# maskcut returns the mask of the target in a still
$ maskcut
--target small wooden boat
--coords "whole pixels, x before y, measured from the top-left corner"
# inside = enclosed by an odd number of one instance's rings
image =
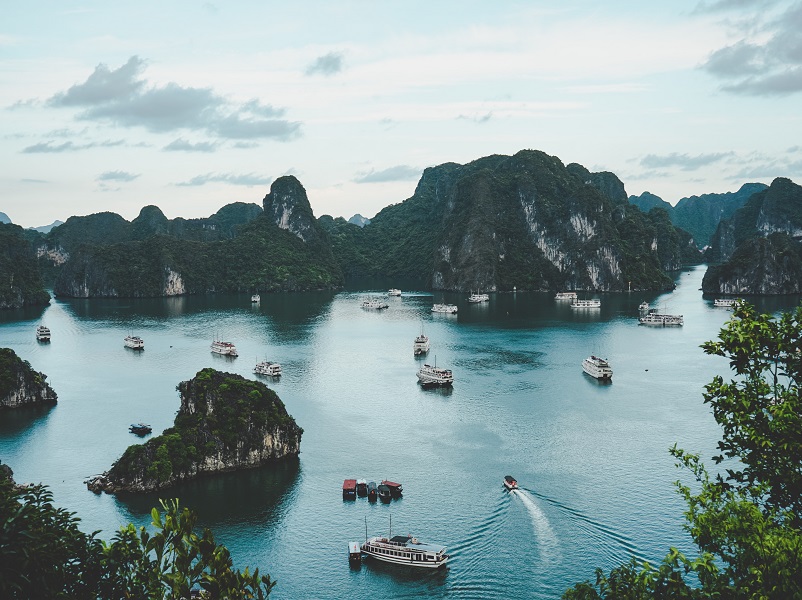
[[[355,479],[345,479],[342,487],[343,499],[346,500],[355,500],[357,496],[356,491],[357,488]]]
[[[377,486],[375,482],[372,481],[367,484],[367,497],[369,502],[376,502],[378,498],[377,490]]]
[[[378,497],[381,502],[386,504],[390,503],[392,499],[392,495],[389,487],[382,483],[377,486],[377,491]]]
[[[389,488],[392,498],[400,498],[403,492],[402,488],[402,484],[387,480],[383,480],[380,482],[388,488]]]

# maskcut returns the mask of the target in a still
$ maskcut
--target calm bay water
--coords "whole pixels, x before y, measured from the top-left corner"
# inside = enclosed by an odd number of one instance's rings
[[[278,360],[285,373],[279,382],[269,381],[304,431],[300,459],[273,467],[210,477],[162,493],[192,507],[232,553],[237,567],[256,566],[278,580],[275,598],[340,598],[356,594],[386,597],[501,598],[505,597],[554,598],[575,582],[593,577],[595,567],[608,569],[633,557],[659,562],[671,544],[691,552],[690,539],[682,528],[684,506],[672,483],[690,476],[676,469],[667,449],[674,444],[710,457],[721,434],[702,398],[702,388],[716,374],[727,374],[726,360],[704,356],[698,344],[715,337],[731,312],[715,308],[699,292],[703,266],[678,274],[676,291],[664,295],[602,294],[602,310],[579,312],[543,293],[492,294],[490,304],[469,305],[463,295],[406,292],[382,312],[366,312],[359,304],[371,291],[268,295],[256,306],[244,295],[143,300],[55,300],[45,310],[0,312],[0,341],[47,375],[60,400],[54,409],[0,413],[0,459],[12,467],[18,482],[41,482],[51,486],[57,505],[78,513],[84,531],[100,530],[106,540],[127,521],[147,526],[158,497],[94,495],[83,486],[86,477],[106,470],[128,445],[141,441],[127,431],[131,422],[146,421],[159,433],[171,425],[180,402],[175,386],[206,366],[251,377],[256,360]],[[446,545],[452,557],[448,569],[426,574],[369,562],[349,569],[346,551],[348,541],[387,532],[391,530]],[[388,505],[341,501],[343,478],[402,481],[405,497]],[[426,360],[454,370],[455,383],[452,391],[422,390],[415,381],[421,360],[412,356],[412,341],[423,327],[433,346]],[[684,328],[650,328],[637,325],[637,305],[644,300],[686,318]],[[582,373],[581,360],[591,353],[608,357],[615,372],[612,385],[602,385]],[[212,355],[208,348],[214,337],[235,342],[241,356],[235,360]],[[759,309],[770,312],[795,307],[798,296],[758,300]],[[432,315],[431,304],[443,300],[459,304],[459,315]],[[139,353],[123,348],[122,338],[130,333],[144,337],[146,350]],[[52,328],[53,342],[37,344],[33,330],[40,321]],[[500,484],[506,473],[516,477],[522,490],[510,495]]]

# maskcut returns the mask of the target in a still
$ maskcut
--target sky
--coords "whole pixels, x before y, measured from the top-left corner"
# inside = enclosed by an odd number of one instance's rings
[[[0,31],[0,211],[25,228],[109,210],[132,220],[143,206],[157,204],[169,218],[207,217],[229,202],[262,202],[275,178],[293,174],[304,185],[315,215],[372,217],[384,207],[411,197],[424,168],[450,162],[465,164],[481,157],[533,148],[592,170],[615,172],[632,196],[648,191],[673,204],[685,196],[735,191],[745,182],[770,182],[781,175],[802,184],[802,1],[759,0],[589,1],[471,1],[190,1],[34,1],[4,1]]]

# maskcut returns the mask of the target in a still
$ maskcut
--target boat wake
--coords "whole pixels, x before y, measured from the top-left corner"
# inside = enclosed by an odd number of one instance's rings
[[[519,488],[510,491],[510,493],[520,500],[528,512],[534,532],[538,540],[540,556],[545,566],[551,566],[557,563],[561,560],[561,554],[558,539],[545,514],[539,506],[534,497],[529,491]]]
[[[597,547],[605,558],[613,564],[619,564],[633,557],[640,561],[647,560],[631,539],[608,526],[571,507],[537,493],[526,491],[527,494],[547,502],[568,514],[581,532],[582,537],[594,540]]]

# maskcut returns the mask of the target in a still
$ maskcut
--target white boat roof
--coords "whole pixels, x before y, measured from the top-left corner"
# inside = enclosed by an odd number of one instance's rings
[[[400,536],[395,536],[388,541],[387,538],[379,537],[370,538],[368,543],[382,543],[391,547],[396,546],[405,547],[419,551],[437,553],[445,552],[446,547],[442,545],[423,542],[414,537]]]

